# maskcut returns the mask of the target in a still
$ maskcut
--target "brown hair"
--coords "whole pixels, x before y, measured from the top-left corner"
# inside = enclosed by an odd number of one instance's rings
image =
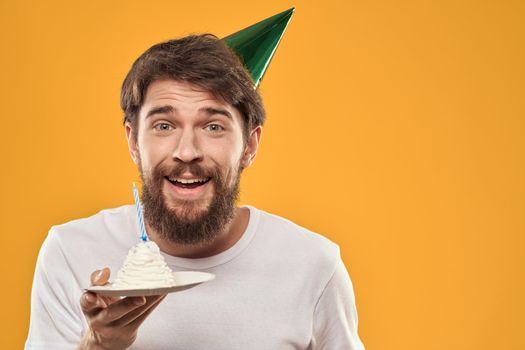
[[[211,34],[203,34],[201,35],[192,35],[154,45],[141,55],[133,64],[122,85],[120,102],[124,115],[124,123],[129,122],[134,130],[135,136],[138,124],[138,114],[143,103],[148,86],[154,81],[165,78],[188,82],[196,85],[205,89],[239,110],[244,119],[244,140],[246,141],[251,130],[255,127],[264,123],[265,113],[260,95],[254,88],[253,81],[237,55],[217,37]]]

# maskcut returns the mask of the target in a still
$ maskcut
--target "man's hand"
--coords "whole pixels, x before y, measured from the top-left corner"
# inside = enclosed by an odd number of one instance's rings
[[[82,339],[78,349],[80,350],[97,349],[108,349],[115,350],[128,348],[135,341],[139,327],[146,318],[164,298],[165,295],[158,296],[114,298],[98,296],[97,294],[89,292],[84,292],[80,299],[80,305],[89,325],[89,330]],[[91,281],[92,285],[104,285],[109,281],[110,271],[107,267],[93,272],[91,276]]]

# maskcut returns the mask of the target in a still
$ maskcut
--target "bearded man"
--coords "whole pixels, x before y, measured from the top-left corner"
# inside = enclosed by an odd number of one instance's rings
[[[252,164],[258,148],[265,116],[261,99],[252,79],[240,60],[224,42],[211,35],[193,35],[153,46],[137,59],[124,81],[121,94],[121,104],[125,117],[124,123],[131,157],[138,167],[143,185],[142,198],[145,222],[150,239],[157,244],[172,271],[198,270],[215,274],[215,279],[194,288],[168,295],[114,299],[83,291],[89,275],[93,285],[104,285],[121,265],[127,252],[137,241],[137,220],[134,207],[130,205],[102,211],[88,218],[77,220],[52,228],[40,251],[33,284],[31,322],[26,349],[295,349],[364,349],[357,333],[357,317],[352,286],[336,245],[325,238],[289,221],[250,206],[236,207],[241,172]],[[94,272],[98,265],[108,267]]]

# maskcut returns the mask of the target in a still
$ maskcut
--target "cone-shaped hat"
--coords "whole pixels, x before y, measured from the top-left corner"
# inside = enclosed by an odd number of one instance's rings
[[[274,54],[295,9],[295,7],[273,16],[228,36],[222,39],[227,45],[237,53],[250,73],[254,82],[256,88],[257,88]]]

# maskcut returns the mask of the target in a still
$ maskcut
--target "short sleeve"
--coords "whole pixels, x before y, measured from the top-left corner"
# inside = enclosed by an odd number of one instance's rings
[[[75,349],[78,345],[82,331],[82,321],[78,299],[73,301],[75,296],[80,296],[80,291],[62,251],[58,237],[51,229],[39,252],[34,277],[31,296],[31,310],[29,334],[24,349]]]
[[[358,335],[358,320],[352,283],[342,260],[339,258],[334,272],[321,295],[314,312],[312,350],[319,350],[342,349],[351,350],[364,350],[364,347]]]

